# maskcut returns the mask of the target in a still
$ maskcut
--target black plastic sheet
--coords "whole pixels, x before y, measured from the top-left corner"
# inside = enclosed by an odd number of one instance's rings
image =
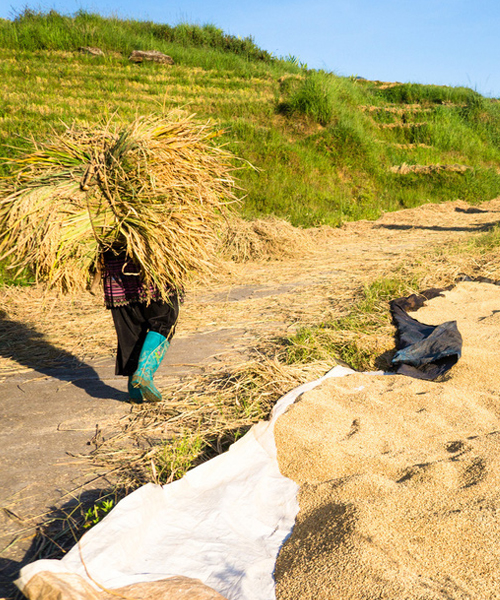
[[[462,347],[462,336],[458,330],[456,321],[449,321],[437,326],[429,325],[420,322],[410,316],[407,311],[419,309],[426,301],[440,294],[441,290],[434,289],[425,291],[420,295],[413,295],[392,301],[390,305],[393,321],[397,329],[397,351],[392,361],[397,373],[420,379],[435,380],[441,377],[456,364],[461,355]]]

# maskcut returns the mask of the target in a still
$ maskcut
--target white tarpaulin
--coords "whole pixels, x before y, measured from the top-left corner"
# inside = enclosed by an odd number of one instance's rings
[[[17,584],[22,591],[34,575],[44,572],[78,574],[97,588],[114,589],[141,582],[152,582],[179,575],[200,580],[230,600],[275,600],[273,573],[276,559],[281,546],[291,531],[298,511],[297,484],[279,473],[273,430],[275,421],[299,395],[312,389],[330,377],[339,377],[354,372],[338,365],[322,378],[303,385],[284,396],[276,405],[270,421],[257,424],[225,453],[191,470],[182,479],[164,486],[147,484],[125,498],[97,525],[83,536],[80,542],[62,560],[39,560],[23,568]]]

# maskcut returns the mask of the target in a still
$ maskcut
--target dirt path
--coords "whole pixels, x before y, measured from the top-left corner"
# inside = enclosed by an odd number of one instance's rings
[[[114,376],[112,355],[115,341],[111,320],[98,299],[88,297],[47,303],[36,290],[5,290],[0,295],[0,376],[2,401],[0,405],[0,508],[0,598],[11,593],[11,581],[24,561],[34,535],[34,523],[51,507],[60,505],[83,491],[106,487],[105,473],[91,469],[89,461],[78,456],[92,451],[94,435],[107,436],[129,412],[123,380]],[[500,221],[500,198],[475,208],[459,202],[428,206],[386,215],[376,223],[362,222],[350,224],[339,230],[320,231],[313,235],[314,250],[299,259],[235,266],[224,280],[199,287],[188,294],[174,342],[158,374],[157,380],[160,387],[222,365],[236,364],[247,358],[260,340],[288,333],[314,316],[341,314],[364,283],[391,272],[395,266],[433,246],[445,245],[484,232]]]

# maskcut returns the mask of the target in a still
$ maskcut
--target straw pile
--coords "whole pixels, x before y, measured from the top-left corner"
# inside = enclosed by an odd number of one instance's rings
[[[314,237],[306,231],[294,227],[286,221],[272,217],[248,221],[235,217],[228,221],[223,233],[223,254],[225,258],[234,262],[243,263],[254,260],[281,260],[303,255],[312,251],[314,247]]]
[[[210,124],[198,124],[192,116],[184,117],[178,111],[163,116],[140,117],[128,126],[121,126],[111,121],[98,129],[70,127],[47,143],[34,143],[34,151],[10,162],[12,175],[0,184],[0,255],[19,271],[28,266],[33,270],[37,279],[62,292],[83,289],[89,283],[89,273],[98,268],[101,251],[112,248],[124,248],[140,267],[146,289],[152,282],[163,292],[167,286],[180,288],[189,273],[206,270],[211,264],[211,257],[216,244],[218,223],[228,203],[235,201],[232,155],[211,142],[221,133]]]

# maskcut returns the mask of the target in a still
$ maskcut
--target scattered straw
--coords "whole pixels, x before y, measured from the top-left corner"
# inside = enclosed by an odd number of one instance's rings
[[[470,166],[457,164],[441,164],[419,165],[409,165],[406,163],[390,167],[390,172],[398,174],[408,174],[412,173],[423,174],[429,174],[445,172],[461,173],[462,174],[474,169]]]
[[[93,452],[92,457],[96,464],[104,464],[122,473],[121,485],[133,487],[153,479],[158,483],[166,483],[181,476],[188,468],[224,451],[253,424],[267,418],[275,401],[290,389],[324,374],[331,366],[331,362],[319,361],[305,365],[285,365],[276,358],[262,356],[231,368],[205,375],[190,378],[187,382],[162,389],[162,394],[167,401],[159,404],[145,403],[134,408],[129,416],[123,418],[121,431],[103,441]]]

